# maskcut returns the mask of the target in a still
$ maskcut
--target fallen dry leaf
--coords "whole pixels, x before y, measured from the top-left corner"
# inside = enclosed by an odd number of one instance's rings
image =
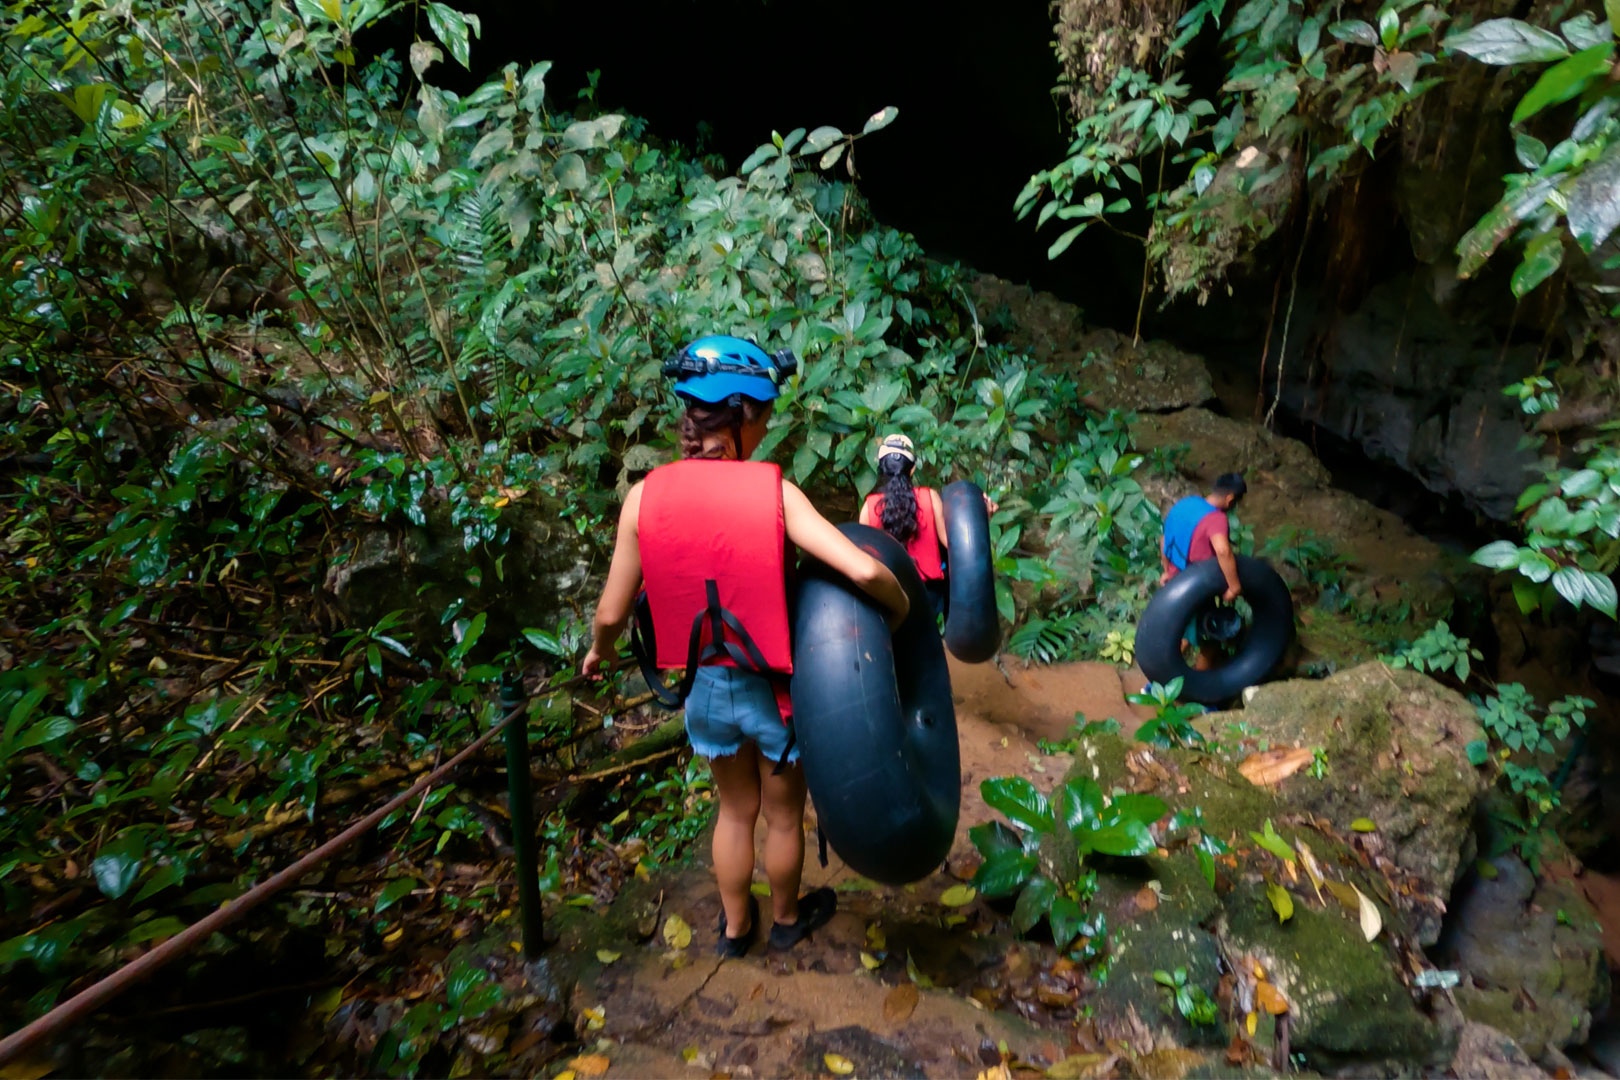
[[[684,949],[690,946],[692,939],[692,931],[690,927],[679,915],[672,914],[666,919],[663,929],[663,937],[666,943],[676,949]]]
[[[1360,912],[1359,891],[1349,884],[1328,880],[1324,880],[1323,885],[1339,902],[1343,907],[1352,912]]]
[[[610,1064],[609,1058],[601,1054],[589,1054],[576,1057],[567,1062],[569,1067],[579,1076],[599,1076],[606,1072]]]
[[[853,1073],[855,1066],[849,1059],[841,1055],[831,1052],[824,1054],[824,1063],[829,1070],[836,1075],[848,1075]]]
[[[1311,850],[1304,841],[1296,837],[1295,845],[1319,903],[1322,902],[1321,889],[1324,879],[1321,869]]]
[[[1133,1072],[1137,1075],[1158,1078],[1162,1080],[1178,1080],[1194,1068],[1205,1063],[1204,1055],[1199,1051],[1173,1047],[1157,1049],[1140,1057],[1134,1064]]]
[[[896,985],[890,990],[883,1003],[883,1016],[891,1023],[902,1023],[911,1016],[919,1001],[919,992],[915,985],[909,982]]]
[[[976,889],[972,885],[960,884],[946,889],[940,897],[940,904],[951,907],[960,907],[972,902],[977,895]]]
[[[1300,747],[1278,747],[1250,755],[1239,764],[1238,771],[1253,784],[1260,786],[1276,785],[1310,763],[1314,757],[1312,749]]]
[[[1002,1063],[982,1071],[978,1074],[976,1080],[1011,1080],[1011,1072],[1006,1063]]]
[[[1358,913],[1361,927],[1365,940],[1370,942],[1376,938],[1382,929],[1382,920],[1377,908],[1367,897],[1356,890],[1356,895],[1358,902]]]
[[[1278,1015],[1288,1011],[1288,1003],[1282,994],[1272,983],[1265,981],[1257,982],[1255,990],[1257,1004],[1267,1012],[1273,1015]]]
[[[859,952],[859,958],[862,965],[866,970],[874,970],[880,966],[882,961],[866,951]]]
[[[1159,895],[1150,887],[1143,887],[1134,894],[1134,902],[1139,912],[1152,912],[1159,906]]]

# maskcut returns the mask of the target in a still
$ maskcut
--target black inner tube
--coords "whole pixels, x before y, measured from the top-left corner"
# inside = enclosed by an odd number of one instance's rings
[[[1201,615],[1227,588],[1217,559],[1203,560],[1188,567],[1155,594],[1138,623],[1135,651],[1137,662],[1150,680],[1163,684],[1179,677],[1183,680],[1181,699],[1212,705],[1222,704],[1238,696],[1243,690],[1264,680],[1280,661],[1292,637],[1294,625],[1293,604],[1287,585],[1267,561],[1247,556],[1236,557],[1242,596],[1254,613],[1250,624],[1225,643],[1233,654],[1230,660],[1207,671],[1195,671],[1182,653],[1182,640],[1189,622]]]
[[[797,743],[819,823],[833,850],[857,873],[884,884],[907,884],[929,875],[945,860],[954,837],[960,802],[960,760],[949,675],[933,612],[912,561],[901,545],[880,529],[846,523],[838,529],[895,573],[910,600],[910,614],[891,635],[882,608],[845,579],[812,560],[801,564],[794,641],[794,671],[791,686]]]
[[[982,491],[977,485],[965,480],[947,485],[940,494],[947,536],[949,605],[945,625],[945,645],[958,659],[970,663],[984,662],[994,657],[1000,644],[1000,626],[996,605],[992,551],[987,512]]]

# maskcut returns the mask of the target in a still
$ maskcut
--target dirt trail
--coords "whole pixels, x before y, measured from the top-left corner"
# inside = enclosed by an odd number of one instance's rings
[[[1030,963],[1034,947],[996,937],[984,915],[941,905],[941,893],[971,876],[977,861],[967,829],[995,817],[979,796],[979,782],[989,775],[1023,775],[1047,790],[1065,773],[1071,758],[1039,753],[1037,739],[1064,739],[1078,710],[1093,720],[1112,716],[1129,730],[1140,720],[1123,698],[1120,669],[1097,662],[1031,669],[1008,657],[1001,665],[952,665],[962,757],[963,791],[957,834],[946,866],[924,881],[900,888],[880,886],[854,875],[833,852],[825,869],[815,859],[813,818],[807,824],[806,888],[829,884],[839,892],[840,910],[826,927],[784,957],[758,946],[743,960],[720,962],[712,957],[720,909],[706,860],[665,880],[659,922],[676,913],[693,929],[691,947],[672,951],[659,936],[644,946],[631,947],[575,992],[574,1016],[600,1008],[599,1054],[607,1059],[609,1078],[725,1074],[733,1076],[828,1076],[827,1053],[848,1058],[859,1076],[971,1075],[999,1061],[999,1041],[1024,1060],[1056,1061],[1067,1051],[1067,1034],[1038,1027],[1010,1013],[988,1011],[965,993],[981,973],[992,966],[1015,970]]]

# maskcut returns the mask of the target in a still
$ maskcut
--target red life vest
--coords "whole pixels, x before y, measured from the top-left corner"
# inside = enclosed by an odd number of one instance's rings
[[[699,666],[712,664],[786,675],[793,670],[787,590],[789,568],[780,470],[775,464],[688,458],[653,470],[644,481],[638,520],[639,553],[655,639],[657,668],[686,668],[695,650]]]
[[[931,488],[913,487],[917,509],[917,529],[905,547],[916,566],[923,581],[943,581],[945,576],[933,510],[937,496]],[[880,527],[884,499],[881,493],[875,492],[866,496],[866,506],[870,519]]]

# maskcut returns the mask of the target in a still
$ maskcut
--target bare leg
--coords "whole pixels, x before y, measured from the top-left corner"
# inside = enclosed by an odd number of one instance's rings
[[[798,921],[798,902],[804,856],[804,837],[803,828],[806,791],[802,767],[796,763],[789,765],[778,775],[772,775],[774,764],[760,754],[757,760],[763,793],[763,805],[767,828],[764,856],[766,873],[771,887],[774,921],[787,926]]]
[[[719,808],[712,844],[713,865],[725,915],[727,937],[738,937],[750,930],[748,903],[754,866],[754,831],[760,808],[760,771],[754,746],[745,743],[738,753],[709,760],[719,799]]]

